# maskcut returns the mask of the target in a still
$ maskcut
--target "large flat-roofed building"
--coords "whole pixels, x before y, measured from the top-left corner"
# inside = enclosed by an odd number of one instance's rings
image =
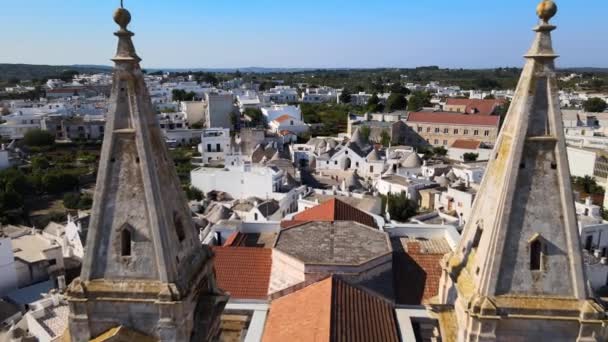
[[[388,297],[392,296],[393,290],[390,281],[392,277],[392,247],[387,234],[375,228],[352,221],[339,221],[327,222],[313,221],[290,227],[280,231],[275,243],[272,256],[272,267],[269,294],[284,290],[300,283],[317,279],[334,274],[340,274],[348,277],[351,281],[384,294]]]
[[[429,144],[435,146],[439,146],[450,147],[456,140],[463,139],[474,139],[487,144],[493,145],[499,133],[500,117],[496,116],[473,115],[465,114],[442,112],[414,112],[409,114],[407,123],[410,127],[415,132]]]

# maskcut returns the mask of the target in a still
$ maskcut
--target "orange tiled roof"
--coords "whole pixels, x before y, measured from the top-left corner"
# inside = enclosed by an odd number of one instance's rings
[[[496,108],[504,104],[506,102],[502,100],[490,99],[466,99],[448,98],[446,102],[446,106],[464,106],[467,113],[471,113],[473,112],[478,115],[491,115],[495,112]]]
[[[422,251],[418,242],[406,242],[407,251],[399,251],[394,254],[393,263],[393,269],[395,280],[396,302],[400,304],[411,305],[419,305],[430,299],[438,294],[441,275],[441,260],[445,254],[425,253]]]
[[[218,286],[222,289],[230,293],[232,298],[243,299],[267,299],[268,289],[272,262],[271,257],[272,250],[264,248],[242,247],[214,247],[215,256],[214,263]]]
[[[325,222],[342,221],[354,221],[372,227],[377,228],[376,222],[372,216],[354,207],[334,198],[319,205],[306,210],[300,213],[296,214],[293,218],[294,221],[321,221]]]
[[[459,139],[455,141],[454,142],[451,147],[454,148],[467,149],[472,150],[476,150],[480,147],[481,143],[482,142],[475,140]]]
[[[333,276],[275,300],[271,304],[264,331],[263,342],[286,341],[340,341],[359,342],[376,340],[380,341],[395,342],[399,341],[397,325],[393,306],[388,302],[363,290],[350,285],[338,277]]]
[[[431,123],[435,124],[458,125],[487,126],[491,126],[498,127],[500,117],[498,116],[473,115],[447,112],[413,112],[409,114],[407,121],[414,123]]]
[[[285,115],[280,116],[273,121],[275,121],[279,123],[281,123],[288,120],[293,120],[295,121],[296,119],[289,115],[285,114]]]

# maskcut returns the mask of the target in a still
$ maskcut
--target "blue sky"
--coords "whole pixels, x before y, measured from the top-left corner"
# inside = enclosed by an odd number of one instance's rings
[[[537,0],[308,0],[304,1],[282,0],[125,0],[125,6],[134,15],[130,29],[135,32],[135,45],[147,68],[167,67],[176,68],[201,67],[411,67],[425,65],[438,65],[444,67],[478,68],[523,65],[522,57],[533,39],[532,27],[536,24],[535,12]],[[67,64],[109,64],[116,45],[112,12],[119,5],[119,0],[2,0],[0,27],[3,37],[0,52],[0,63]],[[608,30],[605,26],[608,0],[557,0],[560,12],[553,21],[559,28],[554,34],[554,46],[561,56],[559,66],[581,66],[608,67]]]

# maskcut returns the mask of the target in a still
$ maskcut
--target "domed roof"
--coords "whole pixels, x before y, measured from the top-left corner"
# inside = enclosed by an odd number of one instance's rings
[[[407,156],[405,160],[401,163],[402,167],[407,168],[416,168],[422,166],[422,161],[418,155],[418,154],[414,152]]]

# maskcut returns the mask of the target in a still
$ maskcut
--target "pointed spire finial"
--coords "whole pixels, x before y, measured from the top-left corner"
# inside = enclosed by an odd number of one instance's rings
[[[130,23],[132,18],[130,12],[123,7],[123,0],[121,0],[120,7],[114,12],[113,19],[121,27],[115,34],[119,39],[117,54],[113,60],[117,62],[121,61],[126,62],[131,62],[133,61],[138,62],[142,60],[136,54],[131,38],[134,34],[127,29],[127,28]]]
[[[551,0],[543,0],[537,7],[537,14],[542,21],[543,19],[543,22],[548,23],[550,19],[556,15],[558,9],[556,4]]]

